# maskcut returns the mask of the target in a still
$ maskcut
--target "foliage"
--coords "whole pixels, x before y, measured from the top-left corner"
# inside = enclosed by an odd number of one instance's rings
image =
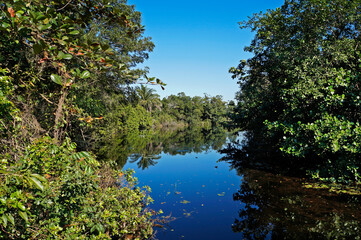
[[[152,225],[148,218],[152,215],[143,211],[143,205],[150,201],[145,191],[135,188],[135,181],[130,172],[124,173],[112,170],[108,167],[100,165],[88,152],[75,152],[76,145],[68,139],[60,146],[56,145],[51,138],[47,137],[36,141],[27,148],[23,158],[12,165],[8,159],[3,159],[1,164],[0,211],[0,221],[1,225],[0,238],[7,239],[60,239],[112,239],[116,238],[123,239],[128,235],[134,235],[134,238],[144,239],[152,236]]]
[[[206,95],[203,97],[196,96],[194,97],[187,96],[182,92],[175,95],[171,95],[167,97],[162,100],[162,106],[163,104],[162,112],[159,113],[159,119],[164,119],[170,118],[177,122],[182,122],[188,125],[208,128],[213,127],[225,126],[228,120],[227,111],[227,107],[226,103],[222,99],[222,97],[218,95],[213,97]],[[160,124],[164,125],[169,123],[160,121]]]
[[[319,166],[321,177],[329,178],[336,181],[358,180],[358,169],[361,150],[360,145],[361,140],[360,115],[360,67],[360,5],[358,1],[287,0],[283,6],[274,10],[270,10],[263,14],[256,14],[247,21],[240,24],[242,28],[249,28],[256,31],[256,35],[250,46],[244,49],[252,53],[254,57],[240,63],[238,67],[229,69],[234,78],[239,77],[240,90],[237,96],[238,102],[235,119],[243,129],[262,133],[265,138],[272,138],[276,147],[280,149],[284,154],[298,158],[313,158]]]
[[[152,112],[153,107],[155,107],[159,109],[161,107],[161,103],[159,97],[159,95],[154,93],[156,89],[148,88],[142,84],[140,87],[136,87],[135,90],[139,97],[139,104],[145,108],[148,112]]]
[[[141,24],[140,14],[125,0],[105,0],[95,1],[73,0],[7,0],[0,3],[0,186],[0,239],[144,239],[152,236],[152,227],[151,214],[143,210],[149,200],[145,191],[135,187],[135,182],[130,173],[123,173],[111,169],[105,164],[100,165],[89,152],[75,151],[85,147],[94,130],[93,125],[104,123],[103,115],[110,112],[112,106],[117,105],[125,106],[120,114],[126,111],[131,112],[124,121],[130,130],[150,125],[144,109],[127,106],[124,90],[128,84],[134,83],[145,74],[147,70],[135,68],[137,64],[143,62],[154,47],[150,39],[143,36],[144,28]],[[135,121],[140,113],[145,116],[139,122]],[[165,85],[158,79],[157,84]],[[78,147],[73,141],[81,143]]]
[[[108,105],[112,102],[108,99],[115,94],[122,95],[121,85],[135,82],[146,71],[137,69],[129,69],[148,57],[147,52],[153,50],[153,45],[149,39],[142,36],[144,29],[140,21],[140,13],[135,11],[133,6],[126,5],[126,1],[107,0],[97,1],[32,1],[24,0],[12,1],[8,0],[1,4],[0,55],[2,82],[7,81],[7,86],[13,88],[11,92],[7,91],[7,99],[20,109],[22,121],[28,135],[32,137],[49,133],[56,139],[60,141],[65,138],[66,132],[79,131],[79,122],[74,121],[78,117],[100,116],[106,112]]]

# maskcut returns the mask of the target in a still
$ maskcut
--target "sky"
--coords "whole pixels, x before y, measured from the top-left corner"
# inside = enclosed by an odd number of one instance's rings
[[[168,0],[128,0],[128,4],[135,5],[136,10],[142,12],[142,22],[146,30],[144,35],[151,37],[155,45],[155,49],[150,55],[149,59],[145,61],[144,65],[150,68],[149,76],[157,77],[167,84],[164,91],[158,86],[154,86],[158,94],[163,97],[182,92],[190,96],[202,96],[206,93],[212,96],[221,95],[225,101],[233,100],[238,89],[237,80],[231,78],[231,74],[228,73],[229,68],[237,66],[240,60],[251,57],[250,53],[244,52],[244,47],[249,45],[254,35],[251,31],[239,29],[239,22],[246,20],[255,13],[264,12],[268,9],[274,9],[281,6],[285,0],[225,0],[221,1],[207,0],[184,0],[180,1]]]

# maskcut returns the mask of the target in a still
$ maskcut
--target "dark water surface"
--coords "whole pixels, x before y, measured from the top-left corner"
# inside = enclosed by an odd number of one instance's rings
[[[227,137],[226,133],[217,132],[215,136],[209,133],[199,132],[202,136],[195,137],[194,132],[191,137],[184,133],[178,133],[165,139],[152,140],[143,150],[138,153],[133,153],[125,164],[124,169],[133,168],[140,185],[148,185],[152,188],[151,196],[155,202],[149,207],[155,210],[162,209],[165,215],[170,215],[175,218],[165,229],[157,229],[157,240],[185,239],[191,240],[196,239],[303,239],[361,239],[361,217],[360,204],[352,197],[341,196],[326,190],[313,189],[305,188],[305,180],[300,178],[283,176],[268,172],[254,169],[239,169],[224,161],[217,161],[224,156],[217,151],[226,143]],[[147,149],[151,154],[147,155]]]

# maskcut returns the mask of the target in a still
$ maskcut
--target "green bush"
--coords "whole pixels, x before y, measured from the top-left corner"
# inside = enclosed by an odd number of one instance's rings
[[[75,144],[66,139],[61,146],[56,145],[51,138],[45,137],[36,141],[27,148],[22,159],[13,162],[8,159],[2,159],[1,163],[0,182],[0,238],[5,239],[121,239],[131,235],[133,239],[146,239],[152,236],[152,223],[151,218],[153,214],[144,210],[144,206],[152,200],[147,196],[147,191],[135,187],[136,181],[132,176],[132,172],[126,172],[116,171],[106,166],[101,166],[88,152],[75,152]]]

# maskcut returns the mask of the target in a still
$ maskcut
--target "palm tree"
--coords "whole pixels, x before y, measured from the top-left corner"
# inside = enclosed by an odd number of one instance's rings
[[[143,85],[139,86],[135,88],[135,90],[137,93],[140,99],[139,103],[149,112],[152,112],[153,107],[160,109],[161,105],[161,102],[159,98],[160,96],[154,92],[156,92],[156,90],[155,89],[149,88]]]

